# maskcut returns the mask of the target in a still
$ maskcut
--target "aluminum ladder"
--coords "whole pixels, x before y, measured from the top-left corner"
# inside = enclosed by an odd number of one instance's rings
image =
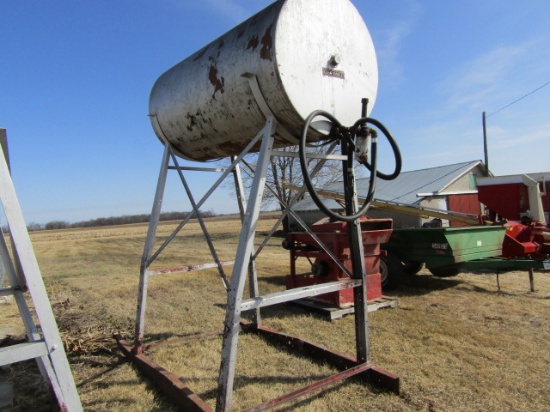
[[[28,341],[6,347],[0,349],[0,366],[36,359],[40,371],[43,377],[48,380],[57,398],[61,411],[83,411],[80,400],[46,290],[34,252],[7,164],[6,158],[3,153],[0,157],[0,198],[11,234],[13,258],[9,251],[5,236],[0,236],[0,256],[10,287],[0,286],[0,296],[13,296],[23,321]],[[24,295],[29,295],[38,321],[36,326]]]

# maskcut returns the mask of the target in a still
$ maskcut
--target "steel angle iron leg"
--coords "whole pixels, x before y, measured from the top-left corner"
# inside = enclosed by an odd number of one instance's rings
[[[353,277],[362,279],[361,286],[354,288],[354,314],[356,341],[356,360],[358,365],[370,365],[369,352],[368,318],[367,285],[367,279],[364,255],[364,248],[360,223],[359,219],[355,219],[347,224],[353,273]],[[358,209],[358,200],[355,182],[355,173],[353,167],[353,149],[352,151],[343,140],[342,147],[342,153],[348,153],[348,159],[343,161],[344,177],[346,215],[354,215]],[[369,367],[366,375],[368,381],[390,390],[395,393],[399,393],[399,378],[375,367]],[[373,174],[376,170],[376,154],[373,154]]]
[[[219,258],[216,250],[212,242],[210,235],[204,222],[204,220],[200,213],[199,207],[195,201],[192,193],[180,167],[175,156],[172,150],[170,154],[173,161],[176,166],[177,171],[187,196],[192,206],[194,214],[198,221],[208,246],[211,254],[216,264],[219,273],[222,280],[223,285],[227,290],[228,281]]]
[[[291,208],[303,195],[307,189],[305,186],[301,187],[296,187],[292,185],[287,185],[289,189],[297,190],[288,203],[272,188],[267,184],[267,188],[274,196],[278,202],[282,204],[284,209],[283,212],[266,237],[256,252],[257,255],[262,250],[269,241],[284,219],[289,213],[292,214]],[[320,169],[324,166],[326,159],[321,159],[315,166],[311,173],[312,177],[316,175]],[[288,153],[289,155],[281,154],[285,152],[277,152],[272,154],[274,156],[285,157],[294,157],[294,154]],[[327,153],[331,153],[338,142],[333,142],[329,148]],[[244,161],[243,161],[250,171],[254,172],[253,167]],[[304,226],[303,228],[307,230]]]
[[[15,265],[11,258],[4,236],[0,236],[0,255],[5,273],[13,290],[14,299],[17,305],[22,318],[26,334],[29,342],[38,342],[42,340],[34,321],[33,317],[25,299],[22,285],[19,283],[20,277],[16,274]],[[63,399],[63,395],[61,391],[57,377],[53,369],[49,358],[47,354],[36,359],[40,373],[44,379],[49,381],[57,399]]]
[[[244,187],[242,181],[242,176],[239,164],[237,163],[233,169],[232,173],[233,175],[234,183],[236,191],[237,199],[241,221],[241,223],[244,219],[246,209],[246,199],[244,191]],[[235,155],[231,157],[231,162],[235,163],[237,159]]]
[[[225,274],[221,268],[221,264],[209,238],[204,223],[199,214],[198,210],[200,206],[195,202],[173,154],[170,143],[164,139],[165,148],[161,164],[154,202],[152,210],[145,244],[141,262],[137,309],[135,333],[134,351],[137,355],[142,352],[147,295],[149,274],[148,267],[150,265],[153,254],[153,248],[161,212],[170,158],[172,158],[175,164],[187,194],[193,206],[194,211],[199,220],[210,249],[221,275],[224,286],[226,288],[227,282]]]
[[[10,228],[15,253],[19,258],[21,277],[25,280],[42,333],[45,350],[55,377],[50,376],[50,380],[56,378],[62,399],[58,399],[61,407],[69,411],[82,411],[82,407],[72,374],[46,290],[32,246],[16,193],[9,172],[5,157],[0,154],[0,200],[3,206],[5,215]],[[38,359],[44,355],[31,352],[27,359],[34,358]],[[17,350],[15,345],[2,350],[4,354]],[[47,370],[49,365],[44,361]]]
[[[326,246],[318,237],[304,222],[296,213],[291,210],[291,207],[305,191],[306,187],[300,188],[296,187],[297,192],[293,197],[288,204],[268,185],[265,187],[276,197],[278,201],[284,205],[285,210],[257,250],[253,256],[257,256],[265,246],[274,233],[276,229],[280,224],[286,215],[289,214],[293,216],[300,225],[313,239],[326,254],[330,256],[336,265],[345,273],[351,276],[349,271],[334,254],[331,249]],[[327,160],[322,160],[316,164],[310,175],[315,176],[325,163]],[[329,153],[332,152],[337,142],[334,142],[329,149]],[[253,172],[255,171],[251,166],[247,164],[248,168]],[[281,155],[273,153],[276,155]]]
[[[232,173],[233,173],[234,183],[236,191],[241,221],[242,225],[244,223],[246,210],[246,197],[242,180],[241,172],[239,164],[236,163]],[[259,295],[259,291],[257,279],[257,273],[255,261],[255,258],[252,253],[248,267],[249,281],[249,291],[251,297],[256,297]],[[253,323],[259,326],[261,322],[261,318],[260,309],[258,308],[252,314],[253,320],[252,318]],[[236,157],[234,156],[230,158],[234,164],[236,161]]]
[[[140,275],[138,294],[137,310],[135,334],[134,351],[137,354],[141,353],[142,349],[144,334],[144,328],[148,282],[148,262],[152,254],[156,232],[158,227],[166,183],[167,173],[170,154],[170,148],[166,142],[161,165],[153,206],[149,223],[147,235],[141,262]]]
[[[356,339],[356,361],[358,365],[370,366],[366,372],[367,381],[399,394],[399,377],[370,365],[369,352],[367,284],[367,278],[364,255],[364,248],[361,227],[359,219],[355,219],[348,223],[348,232],[353,273],[353,277],[362,279],[361,286],[354,288],[354,315]],[[353,167],[353,150],[348,150],[347,143],[342,144],[342,153],[348,153],[348,160],[343,161],[345,194],[346,214],[349,216],[355,214],[358,209],[358,199],[355,181],[355,173]],[[372,173],[376,173],[376,153],[373,153]],[[375,142],[376,136],[371,136]]]
[[[270,158],[273,145],[276,122],[273,117],[268,117],[263,132],[263,136],[258,163],[253,181],[244,219],[236,255],[235,263],[228,291],[222,351],[222,356],[218,384],[218,392],[216,406],[218,412],[231,410],[233,388],[237,354],[238,338],[240,327],[242,297],[248,268],[254,245],[255,232],[259,216]]]
[[[354,305],[357,361],[359,364],[368,362],[368,306],[366,298],[367,294],[367,282],[361,228],[359,219],[355,219],[347,224],[352,264],[352,273],[353,277],[362,279],[362,283],[360,287],[356,287],[353,291],[354,297]],[[357,198],[357,193],[355,183],[355,175],[353,167],[353,151],[344,139],[342,142],[342,153],[348,153],[348,159],[343,161],[346,215],[354,215],[358,209]]]
[[[225,179],[229,175],[242,159],[261,138],[261,131],[257,135],[233,162],[229,167],[225,169],[219,178],[202,197],[197,204],[197,208],[200,208],[209,198]],[[188,213],[185,217],[171,234],[167,238],[163,243],[147,260],[146,265],[149,266],[158,256],[164,249],[175,237],[194,215],[194,213]],[[165,145],[170,144],[164,139]],[[204,169],[199,169],[193,168],[193,170],[206,170]],[[177,169],[176,165],[173,169]],[[190,170],[192,168],[184,168]],[[169,167],[170,170],[173,167]]]
[[[358,363],[369,363],[368,317],[367,288],[367,281],[365,264],[364,259],[364,249],[362,241],[361,228],[357,220],[348,224],[350,240],[350,245],[352,260],[353,274],[362,279],[361,286],[354,288],[354,313],[356,336],[356,350]]]

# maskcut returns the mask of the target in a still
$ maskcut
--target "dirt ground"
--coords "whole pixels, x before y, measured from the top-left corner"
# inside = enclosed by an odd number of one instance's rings
[[[536,292],[530,292],[527,272],[509,272],[499,276],[500,290],[494,273],[464,273],[452,278],[437,278],[424,271],[406,278],[402,286],[390,294],[399,299],[399,307],[369,313],[370,358],[373,364],[400,377],[401,395],[388,394],[354,381],[347,381],[324,392],[288,405],[279,410],[322,411],[375,410],[392,411],[545,411],[550,403],[550,319],[550,272],[535,272]],[[133,336],[140,262],[146,230],[142,224],[112,228],[39,232],[32,235],[33,244],[63,338],[84,409],[88,411],[134,410],[143,411],[167,411],[176,410],[169,400],[119,352],[111,335],[120,333],[130,340]],[[145,334],[147,342],[222,330],[225,311],[225,291],[215,269],[151,277],[149,290]],[[334,373],[331,367],[289,354],[255,336],[242,334],[240,338],[234,400],[235,411],[245,409]],[[222,340],[216,337],[206,340],[157,346],[146,354],[181,378],[210,405],[214,406]],[[354,320],[352,315],[331,322],[319,315],[293,305],[280,305],[262,310],[263,325],[304,338],[353,357],[354,351]],[[14,393],[12,406],[1,410],[51,410],[51,397],[31,362],[2,367],[0,381],[11,385]],[[273,239],[258,258],[260,292],[267,293],[284,289],[284,276],[288,273],[289,255],[280,245],[281,239]],[[212,261],[201,238],[199,226],[190,226],[157,265],[163,267]],[[216,221],[208,223],[222,260],[232,260],[240,228],[237,221]],[[8,302],[1,305],[0,320],[5,344],[24,338],[16,306]],[[272,226],[272,219],[260,222],[259,241]],[[169,235],[171,229],[167,226],[158,233],[161,237]]]

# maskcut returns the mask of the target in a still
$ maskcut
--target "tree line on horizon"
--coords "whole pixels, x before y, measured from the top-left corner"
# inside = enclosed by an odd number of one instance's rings
[[[52,230],[75,228],[97,227],[141,223],[149,222],[150,214],[140,214],[138,215],[126,215],[110,217],[105,217],[72,223],[60,220],[51,221],[45,224],[31,223],[26,227],[29,231]],[[183,220],[192,212],[164,212],[160,214],[160,221]],[[200,215],[205,218],[218,216],[211,210],[209,211],[201,211]]]

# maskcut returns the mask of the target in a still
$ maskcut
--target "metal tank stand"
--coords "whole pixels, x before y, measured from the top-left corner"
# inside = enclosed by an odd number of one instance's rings
[[[10,286],[0,285],[0,296],[14,296],[26,331],[28,342],[0,348],[0,366],[35,359],[42,375],[50,384],[57,398],[61,411],[83,411],[80,400],[45,287],[16,194],[5,157],[0,154],[0,198],[9,227],[12,241],[13,260],[4,236],[0,236],[0,255]],[[38,321],[37,326],[25,299],[26,291],[29,295]]]
[[[272,408],[352,377],[368,382],[395,393],[399,393],[399,378],[372,365],[368,355],[368,332],[365,272],[360,229],[358,223],[350,224],[354,256],[352,272],[342,265],[327,246],[312,233],[320,245],[350,277],[349,279],[292,289],[263,296],[259,294],[255,261],[265,243],[255,252],[254,242],[264,189],[272,190],[266,181],[268,167],[272,156],[285,156],[289,153],[273,150],[275,132],[284,133],[266,103],[252,75],[245,75],[266,118],[265,126],[260,132],[238,156],[233,158],[230,168],[219,170],[223,174],[201,200],[195,202],[189,190],[182,172],[186,168],[178,165],[176,157],[168,141],[164,139],[165,149],[141,266],[134,346],[123,340],[121,336],[116,336],[120,349],[145,373],[152,377],[163,391],[176,403],[185,410],[196,411],[212,411],[211,407],[189,388],[183,381],[148,358],[144,353],[149,345],[143,343],[148,277],[159,272],[149,270],[150,265],[192,216],[200,217],[199,208],[229,174],[233,174],[242,220],[242,228],[237,248],[231,277],[229,282],[223,272],[224,263],[217,259],[213,245],[209,241],[209,246],[215,261],[210,267],[217,267],[227,292],[227,300],[216,404],[216,411],[231,411],[239,336],[241,332],[255,333],[276,345],[285,346],[293,353],[300,353],[333,366],[341,372],[252,408],[259,411]],[[337,291],[354,287],[355,309],[356,357],[349,357],[294,336],[283,334],[261,325],[260,308]],[[159,219],[167,172],[171,168],[177,170],[191,202],[193,211],[157,251],[152,250]],[[262,141],[248,201],[245,201],[240,175],[239,163],[246,163],[242,158]],[[242,299],[247,276],[249,280],[250,299]],[[243,312],[253,312],[252,323],[242,322]],[[355,191],[348,196],[349,202],[356,201]],[[286,211],[301,221],[288,206]],[[295,197],[295,200],[306,190],[302,188]],[[197,337],[202,338],[218,334],[204,334]],[[168,166],[170,158],[176,166]],[[208,233],[203,226],[204,235],[208,239]],[[322,168],[321,163],[313,172]],[[276,226],[268,236],[274,233]]]
[[[224,270],[225,266],[231,266],[236,262],[221,262],[214,247],[200,213],[200,208],[225,179],[229,174],[233,174],[237,190],[239,206],[242,221],[246,223],[247,219],[246,204],[240,174],[239,163],[258,141],[272,140],[272,131],[275,121],[268,121],[263,129],[249,144],[239,156],[232,158],[231,166],[226,169],[189,168],[180,166],[177,158],[168,140],[164,141],[165,148],[160,172],[144,250],[141,263],[137,310],[134,353],[141,353],[143,345],[146,305],[148,282],[150,276],[168,272],[173,273],[214,267],[218,269],[224,287],[228,290],[229,284]],[[182,266],[162,271],[149,270],[149,267],[188,222],[193,217],[197,217],[215,263],[194,267]],[[157,252],[153,250],[154,242],[158,226],[166,181],[167,173],[170,168],[177,171],[193,209],[159,248]],[[185,170],[222,172],[222,174],[214,184],[199,201],[195,201],[184,175]],[[253,263],[251,263],[250,271],[251,285],[257,284]],[[170,159],[175,164],[170,167]],[[250,292],[255,296],[253,287]],[[243,222],[243,232],[245,224]]]
[[[350,230],[352,261],[352,275],[350,280],[331,282],[319,285],[292,289],[267,295],[242,300],[247,265],[252,254],[256,224],[259,214],[269,160],[273,154],[272,147],[273,141],[272,137],[263,139],[254,180],[237,252],[235,265],[228,290],[228,294],[221,364],[218,385],[218,393],[216,411],[229,411],[231,407],[237,353],[238,335],[242,325],[240,321],[242,311],[251,310],[353,287],[354,289],[356,345],[356,359],[350,358],[298,338],[282,334],[257,324],[247,325],[243,328],[265,337],[270,341],[285,345],[295,351],[301,348],[303,353],[315,359],[329,363],[342,370],[342,372],[257,406],[252,410],[263,410],[275,407],[347,378],[358,377],[397,393],[399,392],[399,378],[375,367],[370,363],[368,355],[368,332],[366,290],[366,273],[360,225],[357,219],[350,224]],[[356,195],[355,190],[350,190],[347,199],[351,213],[355,211]],[[269,117],[268,124],[274,119]]]
[[[168,273],[185,272],[207,268],[217,268],[225,288],[231,288],[223,268],[236,262],[221,262],[218,258],[216,251],[199,212],[200,208],[227,177],[232,173],[237,193],[237,198],[243,224],[243,233],[248,226],[248,231],[254,234],[263,190],[255,197],[258,208],[250,206],[253,201],[246,202],[244,193],[239,164],[244,156],[261,140],[263,148],[267,143],[271,147],[276,123],[274,119],[268,119],[264,128],[248,145],[239,156],[233,157],[231,165],[226,169],[201,168],[180,166],[177,157],[168,141],[164,140],[165,149],[162,160],[148,231],[141,263],[134,345],[132,346],[119,335],[115,336],[119,346],[125,355],[132,359],[143,372],[152,377],[169,396],[180,406],[186,410],[209,411],[210,407],[178,378],[147,357],[143,352],[152,345],[144,345],[145,315],[147,303],[148,283],[150,276]],[[151,265],[174,238],[184,227],[192,217],[196,217],[199,221],[211,253],[214,259],[214,263],[192,266],[182,266],[159,270],[150,269]],[[158,249],[154,251],[154,243],[160,216],[168,170],[176,170],[194,211],[188,215]],[[223,173],[199,201],[195,201],[183,173],[188,170]],[[250,295],[254,297],[258,295],[257,277],[254,259],[250,255],[248,261],[244,266],[248,272],[249,279]],[[259,309],[253,312],[252,321],[256,324],[260,323]],[[220,335],[217,333],[208,333],[193,338],[201,338]],[[269,151],[265,151],[267,165],[269,162]],[[253,218],[247,211],[257,210]],[[265,173],[261,185],[255,185],[262,188],[265,183]]]

